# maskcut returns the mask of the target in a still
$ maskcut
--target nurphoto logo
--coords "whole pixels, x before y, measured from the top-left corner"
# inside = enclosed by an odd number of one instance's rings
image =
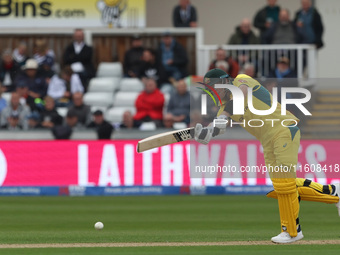
[[[307,110],[303,104],[307,103],[311,98],[311,94],[309,90],[302,88],[283,87],[281,90],[281,115],[283,116],[287,115],[287,105],[295,105],[303,114],[307,116],[313,115]],[[244,115],[245,111],[245,102],[244,95],[241,89],[233,85],[227,84],[214,84],[216,89],[227,89],[231,92],[233,100],[233,115]],[[256,115],[260,116],[264,116],[272,114],[276,109],[278,105],[278,93],[277,88],[273,88],[272,95],[272,103],[270,109],[262,110],[255,109],[253,105],[253,98],[252,94],[253,92],[252,88],[248,88],[247,104],[247,110]],[[197,87],[207,93],[201,95],[201,115],[207,115],[207,94],[211,97],[216,105],[216,101],[213,96],[208,90]],[[274,127],[274,122],[280,120],[274,119],[267,119],[263,120],[257,119],[249,119],[247,124],[251,127],[262,127],[264,124],[264,120],[272,123],[272,127]],[[218,119],[213,120],[213,125],[220,124],[227,124],[229,120]],[[287,95],[293,93],[299,93],[305,96],[301,98],[289,98]],[[286,119],[281,121],[281,126],[286,126],[284,122],[290,123],[295,122],[297,126],[297,121],[290,119]],[[216,94],[219,100],[220,104],[222,104],[222,101],[214,89],[212,93]],[[246,125],[245,120],[242,122],[234,122],[234,124],[241,124]]]

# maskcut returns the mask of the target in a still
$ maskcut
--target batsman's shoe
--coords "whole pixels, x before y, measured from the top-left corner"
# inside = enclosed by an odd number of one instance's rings
[[[335,187],[335,190],[332,195],[337,196],[340,198],[340,183],[336,183],[338,184],[333,184],[333,187]],[[340,199],[339,202],[335,204],[338,210],[339,218],[340,216]]]
[[[302,239],[304,237],[302,233],[302,231],[301,231],[299,232],[298,232],[296,237],[292,237],[286,232],[282,232],[278,235],[276,236],[271,238],[271,241],[275,243],[290,243],[295,242]]]

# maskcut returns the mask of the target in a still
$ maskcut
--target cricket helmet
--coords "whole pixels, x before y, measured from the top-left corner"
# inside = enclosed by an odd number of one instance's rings
[[[213,85],[218,83],[220,84],[224,84],[229,83],[227,78],[231,77],[224,71],[218,68],[216,68],[208,71],[205,75],[203,81],[203,83],[210,85]]]

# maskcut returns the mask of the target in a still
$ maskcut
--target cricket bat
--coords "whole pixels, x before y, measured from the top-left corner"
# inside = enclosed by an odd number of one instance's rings
[[[192,138],[193,138],[193,134],[194,127],[190,127],[192,128],[189,128],[173,131],[163,133],[146,138],[138,142],[137,149],[137,153],[143,152],[147,150],[171,144],[188,140]]]

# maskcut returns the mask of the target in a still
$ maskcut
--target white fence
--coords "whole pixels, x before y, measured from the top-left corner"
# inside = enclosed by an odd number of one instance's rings
[[[221,45],[223,46],[215,45],[198,45],[197,52],[197,75],[204,75],[208,69],[209,65],[214,58],[215,60],[215,51],[220,47],[227,51],[227,55],[231,56],[234,60],[238,60],[239,56],[244,55],[248,57],[250,63],[252,63],[256,68],[258,77],[264,76],[268,76],[270,71],[275,69],[277,59],[282,56],[287,56],[290,60],[290,67],[295,70],[296,70],[298,78],[306,78],[308,79],[316,77],[316,69],[317,65],[316,56],[316,49],[314,45],[296,44],[291,45]]]

